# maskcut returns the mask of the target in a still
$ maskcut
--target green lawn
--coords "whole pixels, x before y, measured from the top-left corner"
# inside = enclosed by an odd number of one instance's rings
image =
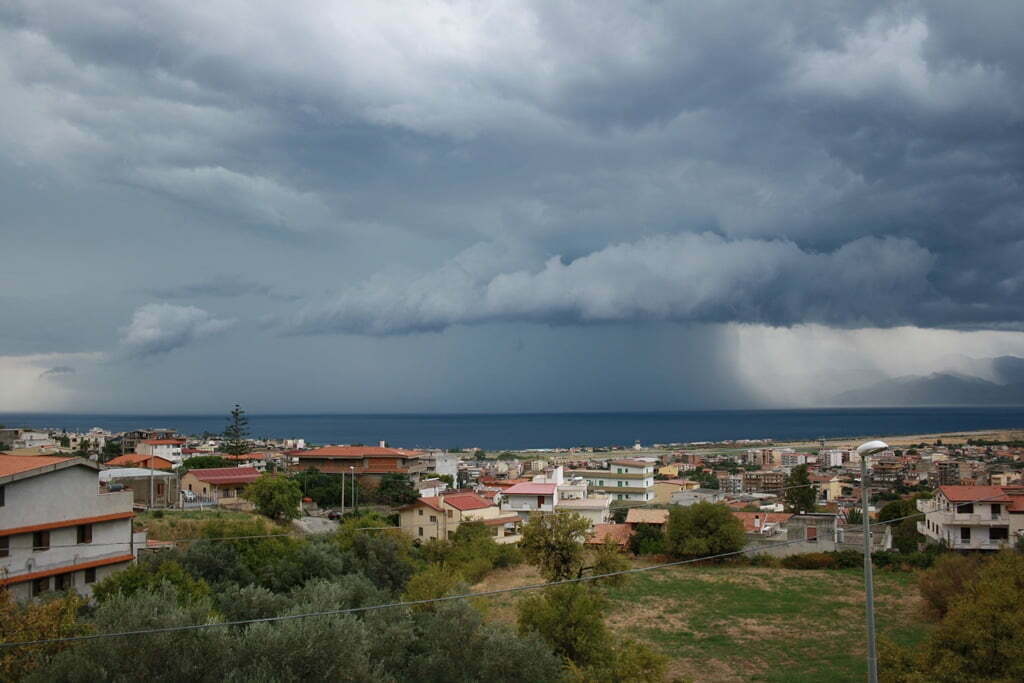
[[[610,589],[612,608],[608,623],[618,632],[651,643],[672,659],[671,675],[684,680],[715,681],[745,680],[790,682],[813,681],[863,681],[866,675],[863,582],[859,571],[805,571],[723,566],[706,568],[682,568],[636,575],[623,587]],[[925,637],[927,626],[922,620],[913,574],[876,572],[876,610],[879,633],[903,644],[913,644]]]

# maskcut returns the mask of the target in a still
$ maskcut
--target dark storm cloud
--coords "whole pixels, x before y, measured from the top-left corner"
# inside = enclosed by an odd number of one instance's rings
[[[785,5],[740,0],[721,3],[254,3],[237,0],[196,9],[180,2],[7,3],[0,14],[0,168],[17,170],[17,189],[0,187],[0,201],[13,208],[1,221],[42,266],[66,243],[65,270],[85,248],[98,260],[108,255],[80,239],[84,232],[105,249],[161,242],[153,254],[175,268],[155,274],[147,259],[117,255],[134,292],[155,292],[162,298],[229,297],[245,310],[185,315],[137,348],[145,354],[190,343],[207,322],[270,316],[291,332],[398,335],[468,324],[539,323],[569,326],[660,321],[1016,329],[1024,318],[1024,11],[1018,2],[817,3]],[[293,308],[247,280],[210,279],[209,272],[241,272],[239,263],[253,262],[308,300]],[[125,293],[88,318],[114,330],[146,301]],[[78,193],[106,197],[104,212],[81,211]],[[32,215],[63,210],[74,217],[33,223]]]
[[[45,378],[63,375],[75,374],[76,372],[75,368],[68,366],[62,366],[51,367],[40,374],[40,378]]]

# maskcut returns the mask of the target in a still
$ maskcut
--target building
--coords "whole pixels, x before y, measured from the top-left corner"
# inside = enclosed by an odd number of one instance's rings
[[[768,493],[780,494],[784,488],[786,476],[783,472],[767,471],[755,471],[753,472],[746,472],[742,475],[743,479],[743,492]]]
[[[135,430],[127,432],[121,435],[120,440],[123,453],[133,452],[137,452],[137,446],[139,442],[147,440],[169,440],[177,438],[176,431],[164,429],[150,429],[146,430]]]
[[[624,550],[628,548],[630,540],[633,534],[633,527],[628,524],[599,524],[594,527],[592,535],[584,542],[589,545],[601,545],[610,542],[616,544],[620,549]]]
[[[507,513],[475,493],[454,493],[446,495],[422,497],[415,502],[401,508],[399,514],[401,531],[415,540],[424,541],[435,539],[452,540],[461,522],[480,521],[491,530],[497,543],[510,543],[519,541],[522,521],[519,515]]]
[[[185,445],[185,441],[178,439],[146,439],[137,443],[135,452],[141,455],[148,456],[156,456],[172,462],[177,463],[182,460],[182,450]]]
[[[160,456],[147,455],[143,455],[135,453],[128,453],[111,459],[104,464],[108,466],[118,468],[126,468],[130,467],[152,469],[164,471],[171,471],[174,467],[175,463]]]
[[[684,507],[692,505],[699,502],[718,503],[723,501],[727,495],[723,491],[714,489],[700,488],[678,490],[680,491],[673,492],[668,503]]]
[[[125,468],[103,469],[99,473],[100,488],[104,487],[109,491],[126,490],[133,493],[133,505],[148,508],[168,508],[177,506],[179,501],[178,479],[175,473],[135,467]]]
[[[632,508],[627,513],[625,523],[635,529],[638,524],[645,524],[662,527],[667,523],[669,516],[669,510],[665,509],[650,509]]]
[[[229,467],[191,470],[181,477],[180,487],[182,491],[191,491],[203,502],[225,506],[240,507],[247,507],[249,503],[240,497],[245,486],[257,480],[261,475],[254,467]]]
[[[607,523],[610,518],[610,507],[612,500],[612,496],[608,494],[600,494],[581,498],[561,498],[555,507],[556,512],[576,512],[588,520],[592,527]]]
[[[785,535],[785,524],[794,516],[790,513],[786,513],[739,511],[733,511],[732,514],[742,523],[747,534],[755,534],[767,536]]]
[[[673,495],[680,491],[696,489],[700,487],[699,482],[683,479],[670,479],[668,480],[655,480],[653,486],[654,494],[651,502],[658,504],[669,504]]]
[[[554,512],[559,500],[558,484],[552,483],[543,483],[527,482],[517,484],[506,489],[502,493],[502,509],[506,514],[516,513],[526,521],[533,512]]]
[[[324,473],[339,474],[354,474],[360,482],[375,487],[386,474],[398,474],[406,476],[415,483],[426,470],[426,465],[421,461],[422,451],[393,448],[385,446],[330,446],[310,450],[289,452],[292,459],[292,469],[302,470],[315,468]]]
[[[97,465],[83,458],[48,456],[16,456],[0,455],[0,585],[8,588],[15,599],[22,600],[53,590],[74,589],[84,595],[90,595],[95,582],[126,566],[134,560],[137,547],[145,544],[145,534],[132,534],[132,494],[126,491],[104,492],[99,486]]]
[[[960,462],[947,460],[945,461],[933,461],[933,466],[934,482],[937,487],[947,486],[957,486],[961,484],[961,473]]]
[[[647,461],[634,459],[612,460],[607,470],[573,470],[568,473],[572,477],[579,477],[585,479],[592,490],[610,494],[617,500],[648,502],[654,499],[654,465]]]
[[[949,548],[957,550],[996,550],[1014,545],[1024,532],[1024,487],[974,486],[948,485],[939,488],[932,500],[917,500],[917,509],[925,514],[925,519],[917,523],[918,531],[932,541],[945,543]]]

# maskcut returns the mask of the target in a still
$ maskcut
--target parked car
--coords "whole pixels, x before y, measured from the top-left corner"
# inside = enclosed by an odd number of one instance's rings
[[[342,515],[338,510],[330,510],[327,515],[328,519],[333,520],[337,520],[341,519]]]
[[[197,499],[197,495],[193,491],[187,490],[181,491],[184,502],[195,502]]]

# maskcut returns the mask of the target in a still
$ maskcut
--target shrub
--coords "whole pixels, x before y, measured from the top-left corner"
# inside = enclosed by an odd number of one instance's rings
[[[783,558],[781,562],[782,566],[787,569],[806,570],[833,569],[837,568],[838,564],[832,553],[823,553],[808,553],[788,556]]]
[[[931,569],[921,572],[918,579],[918,587],[926,607],[926,612],[932,619],[941,619],[946,615],[954,599],[963,594],[964,586],[975,579],[981,567],[981,561],[978,556],[947,553],[938,558]]]

